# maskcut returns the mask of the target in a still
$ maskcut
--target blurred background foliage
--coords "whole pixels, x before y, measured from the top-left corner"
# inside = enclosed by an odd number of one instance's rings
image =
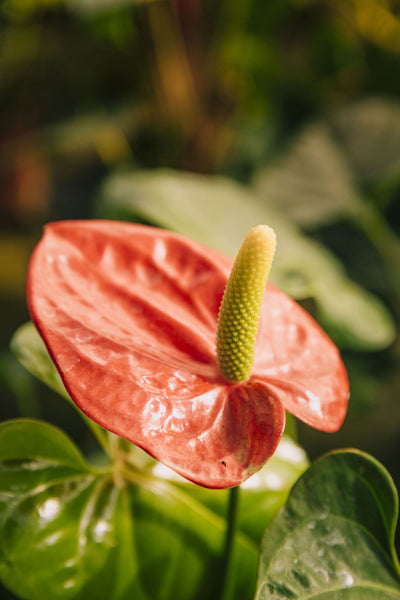
[[[282,0],[278,2],[221,0],[5,0],[0,5],[0,392],[0,420],[22,415],[40,417],[64,427],[82,445],[92,443],[78,416],[26,373],[7,349],[15,328],[28,319],[24,288],[28,256],[40,236],[43,224],[50,220],[100,217],[129,219],[173,228],[234,254],[248,228],[263,221],[276,227],[280,242],[273,280],[310,310],[339,345],[349,371],[352,393],[349,415],[340,433],[329,436],[299,425],[299,438],[312,459],[330,448],[352,446],[371,452],[386,465],[400,488],[400,339],[397,332],[400,322],[400,0]]]

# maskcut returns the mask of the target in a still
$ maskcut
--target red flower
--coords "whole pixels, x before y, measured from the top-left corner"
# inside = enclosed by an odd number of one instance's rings
[[[32,318],[44,340],[70,395],[83,412],[103,427],[129,440],[188,479],[207,487],[224,488],[237,485],[261,468],[274,451],[282,435],[287,410],[306,423],[324,431],[336,431],[341,425],[347,409],[348,378],[337,348],[308,314],[285,294],[269,283],[264,297],[252,375],[247,382],[235,383],[226,381],[218,370],[215,347],[218,310],[233,261],[215,250],[172,232],[145,226],[109,221],[65,221],[48,225],[31,259],[28,276],[28,303]]]

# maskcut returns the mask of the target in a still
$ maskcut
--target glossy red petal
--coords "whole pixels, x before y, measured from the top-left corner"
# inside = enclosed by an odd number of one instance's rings
[[[28,301],[31,314],[73,399],[82,410],[97,423],[137,444],[158,459],[189,479],[208,487],[228,487],[237,485],[262,466],[273,452],[281,436],[284,424],[284,411],[275,393],[261,394],[259,385],[236,386],[222,381],[217,368],[215,356],[216,319],[231,261],[214,251],[173,233],[143,226],[103,221],[75,221],[49,224],[30,261],[28,281]]]
[[[264,299],[252,379],[264,382],[267,388],[277,394],[286,410],[307,424],[324,431],[331,432],[338,430],[342,424],[347,411],[349,392],[349,384],[346,370],[336,346],[308,313],[289,297],[269,283]]]
[[[144,226],[106,221],[73,221],[55,223],[48,226],[31,259],[28,277],[28,303],[32,316],[74,401],[91,418],[104,427],[130,440],[187,478],[208,487],[230,487],[238,484],[260,468],[273,452],[282,434],[285,408],[310,425],[328,431],[336,430],[343,420],[347,408],[348,388],[347,376],[336,347],[307,313],[283,293],[270,285],[265,296],[252,377],[246,384],[229,384],[221,378],[216,364],[215,341],[218,309],[232,263],[231,259],[211,249],[171,232]]]

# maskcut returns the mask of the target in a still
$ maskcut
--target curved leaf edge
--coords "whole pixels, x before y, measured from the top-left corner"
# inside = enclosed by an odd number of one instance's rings
[[[391,500],[393,501],[391,518],[388,519],[382,510],[381,503],[378,498],[379,494],[369,484],[368,486],[378,505],[382,516],[382,520],[386,527],[387,535],[390,548],[390,555],[382,546],[378,540],[374,537],[374,542],[388,562],[395,576],[400,580],[400,564],[395,547],[395,535],[398,521],[399,511],[399,499],[397,489],[390,474],[383,464],[377,459],[368,453],[362,450],[354,448],[340,448],[323,454],[318,458],[312,461],[309,467],[298,479],[294,484],[288,496],[286,503],[273,518],[266,528],[260,549],[260,557],[258,571],[258,578],[256,594],[254,600],[260,600],[259,592],[263,589],[260,580],[260,571],[262,559],[264,540],[268,537],[268,532],[280,518],[293,498],[296,496],[299,486],[303,486],[305,481],[313,476],[313,471],[319,464],[328,459],[346,455],[356,458],[361,458],[374,466],[376,470],[385,482],[391,494]],[[400,597],[400,591],[394,590],[382,584],[378,590],[388,592],[387,598]],[[378,491],[382,491],[379,487]]]
[[[111,458],[109,433],[86,416],[77,406],[74,402],[66,389],[57,369],[35,325],[32,321],[28,321],[17,328],[10,341],[10,349],[22,366],[32,375],[70,403],[78,413],[91,431],[108,457]]]
[[[127,484],[142,487],[150,492],[158,495],[167,494],[170,498],[185,504],[196,514],[200,515],[218,529],[224,532],[226,525],[226,520],[197,499],[191,494],[188,485],[185,489],[176,482],[159,478],[147,471],[140,472],[133,468],[132,464],[127,463],[124,468],[117,464],[106,468],[93,466],[89,463],[69,435],[60,428],[47,422],[36,419],[22,418],[8,420],[0,423],[0,461],[9,459],[16,460],[43,458],[40,454],[32,452],[28,455],[22,453],[22,449],[18,454],[2,455],[2,436],[9,434],[14,436],[22,426],[28,427],[36,436],[42,434],[49,434],[54,438],[59,437],[56,441],[66,445],[67,449],[77,461],[77,468],[81,467],[82,473],[107,478],[116,473],[116,484],[121,484],[121,477]],[[239,540],[251,551],[257,550],[257,544],[245,533],[240,530],[237,534]],[[24,443],[28,442],[28,436],[25,431]]]
[[[70,457],[76,461],[76,467],[93,474],[103,472],[97,470],[87,462],[84,456],[71,438],[60,428],[50,423],[37,419],[21,417],[4,421],[0,423],[0,460],[9,460],[37,459],[48,458],[43,451],[42,454],[32,451],[31,454],[26,454],[29,444],[29,437],[26,431],[21,431],[21,428],[28,428],[28,432],[38,437],[43,436],[50,436],[53,442],[64,444],[65,448],[70,455]],[[12,451],[12,441],[16,439],[16,435],[20,449],[16,451]],[[23,434],[19,441],[18,438],[19,434]],[[6,457],[4,454],[4,449],[6,449]]]
[[[321,456],[315,463],[318,463],[330,456],[343,455],[354,455],[362,458],[373,464],[376,469],[384,480],[391,493],[393,503],[391,519],[387,520],[387,515],[381,509],[381,503],[376,492],[376,488],[372,488],[369,484],[368,486],[372,494],[376,499],[381,511],[382,519],[385,523],[387,528],[388,540],[391,547],[391,557],[393,566],[400,579],[400,564],[395,547],[395,537],[399,514],[399,499],[398,492],[393,479],[391,475],[384,465],[377,459],[367,452],[353,448],[345,448],[331,451]]]

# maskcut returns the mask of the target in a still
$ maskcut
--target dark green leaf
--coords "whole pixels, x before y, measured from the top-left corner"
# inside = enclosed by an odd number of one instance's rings
[[[398,498],[391,478],[382,466],[372,457],[357,451],[340,451],[326,456],[311,466],[294,487],[287,504],[265,533],[262,545],[256,600],[310,599],[321,598],[332,600],[376,600],[400,598],[399,566],[394,548],[394,534],[398,510]]]
[[[97,471],[87,463],[73,444],[64,434],[50,425],[36,421],[16,420],[0,424],[0,576],[4,585],[21,598],[27,600],[96,600],[104,598],[108,600],[198,600],[211,598],[218,584],[226,522],[173,484],[137,470],[127,462],[115,459],[114,467]],[[257,546],[240,533],[236,538],[233,570],[235,577],[235,593],[231,600],[252,599],[256,580]]]
[[[40,409],[36,392],[34,379],[30,375],[22,366],[14,356],[8,352],[0,353],[0,385],[11,391],[17,402],[19,416],[28,416],[38,418],[40,415]]]

